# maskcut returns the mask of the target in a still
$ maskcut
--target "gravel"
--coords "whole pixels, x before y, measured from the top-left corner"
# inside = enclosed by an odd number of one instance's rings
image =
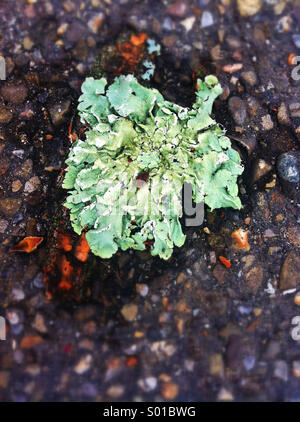
[[[300,398],[300,371],[297,342],[291,338],[292,319],[299,314],[300,270],[300,208],[298,204],[300,118],[299,113],[300,84],[292,76],[289,54],[298,54],[299,20],[292,18],[300,13],[293,3],[246,0],[236,2],[203,0],[154,2],[58,0],[13,1],[0,3],[0,18],[2,31],[1,50],[7,65],[7,79],[0,87],[0,162],[1,182],[0,220],[1,253],[0,314],[7,319],[7,341],[1,341],[0,401],[135,401],[277,401],[287,401]],[[239,182],[242,209],[238,212],[229,209],[207,212],[203,227],[186,228],[187,241],[167,263],[151,257],[149,253],[121,252],[108,262],[91,255],[83,263],[75,257],[79,238],[70,228],[67,211],[63,206],[66,194],[61,188],[64,164],[70,145],[80,133],[81,126],[75,111],[82,80],[91,72],[96,57],[99,68],[112,78],[123,63],[115,45],[129,42],[130,34],[143,31],[161,45],[162,55],[153,58],[156,68],[152,84],[169,99],[189,107],[194,101],[194,79],[197,74],[216,73],[225,91],[215,104],[214,116],[224,127],[243,159],[245,171]],[[44,242],[29,255],[8,251],[26,236],[43,236]],[[248,232],[249,248],[236,248],[231,234]],[[226,259],[232,266],[224,266],[219,256]],[[135,71],[140,76],[142,61]]]

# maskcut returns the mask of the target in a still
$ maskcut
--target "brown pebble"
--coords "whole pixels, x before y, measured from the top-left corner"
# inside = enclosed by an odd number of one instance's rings
[[[215,353],[211,355],[209,359],[209,369],[210,373],[212,376],[216,376],[223,377],[224,375],[224,364],[222,355],[219,353]]]
[[[31,336],[29,335],[22,338],[21,343],[20,345],[21,349],[29,349],[33,348],[43,342],[43,341],[42,337],[38,336]]]
[[[243,68],[243,64],[241,63],[235,63],[233,64],[228,64],[224,66],[223,66],[222,70],[227,73],[229,73],[231,74],[236,72],[242,69]]]
[[[38,331],[42,333],[46,333],[47,332],[47,328],[45,324],[44,318],[41,314],[37,314],[35,318],[33,323],[33,327]]]
[[[0,211],[7,216],[11,216],[15,215],[18,211],[21,205],[21,199],[17,198],[4,198],[6,199],[1,199],[0,204]]]
[[[136,318],[138,310],[138,309],[137,305],[133,304],[128,304],[124,306],[123,307],[121,311],[122,316],[128,321],[132,321]]]
[[[22,186],[22,182],[21,184],[20,180],[16,180],[12,182],[12,192],[16,192],[20,190]]]
[[[16,170],[15,175],[23,178],[27,180],[30,176],[32,171],[33,165],[33,164],[32,160],[28,159]]]
[[[9,381],[10,375],[8,371],[0,371],[0,388],[1,388],[5,389],[7,386]]]
[[[300,257],[295,251],[291,251],[286,257],[280,271],[280,282],[279,284],[280,290],[287,290],[295,288],[299,285],[300,281]]]
[[[247,273],[246,278],[247,284],[252,291],[253,293],[257,293],[261,286],[263,281],[263,270],[262,266],[258,266],[254,267]]]
[[[4,100],[10,103],[16,104],[20,104],[24,102],[27,97],[28,93],[28,91],[27,87],[23,84],[14,84],[6,83],[0,88],[0,93]]]
[[[184,273],[182,272],[178,274],[176,281],[178,284],[182,283],[185,279],[186,277]]]
[[[300,293],[297,293],[294,298],[294,303],[298,306],[300,306]]]
[[[293,374],[296,378],[300,378],[300,361],[294,361],[293,364]]]
[[[226,272],[227,271],[225,267],[223,265],[219,264],[217,264],[214,269],[213,271],[213,275],[220,284],[223,284],[225,280]]]
[[[104,18],[104,14],[101,12],[92,16],[90,20],[88,22],[88,26],[92,33],[97,34],[99,30],[102,25]]]
[[[4,124],[7,123],[8,123],[12,120],[13,114],[9,108],[3,105],[0,105],[0,123]]]
[[[121,385],[114,385],[110,387],[109,387],[107,391],[108,396],[110,396],[112,398],[116,399],[122,396],[123,395],[125,390],[123,386]]]

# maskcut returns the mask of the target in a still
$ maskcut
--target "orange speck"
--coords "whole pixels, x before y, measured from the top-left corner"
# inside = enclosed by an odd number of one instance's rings
[[[69,138],[72,132],[72,129],[73,121],[71,121],[69,125],[69,129],[68,132]]]
[[[47,140],[51,140],[53,137],[53,135],[49,134],[47,134],[46,137]]]
[[[293,66],[294,64],[294,57],[296,56],[295,53],[291,53],[290,55],[289,53],[288,60],[288,64],[289,66]]]
[[[138,46],[142,45],[147,39],[147,34],[143,33],[139,33],[141,34],[135,35],[132,34],[130,38],[130,41],[133,45]]]
[[[202,11],[200,9],[196,8],[192,8],[193,13],[197,16],[200,17],[202,15]]]
[[[171,401],[175,399],[179,392],[179,388],[177,384],[169,382],[162,384],[162,390],[161,392],[164,399],[169,400]]]
[[[67,252],[72,250],[71,236],[70,234],[58,233],[57,236],[57,247],[58,249],[62,249]]]
[[[232,264],[231,263],[231,262],[224,257],[223,256],[219,256],[219,259],[223,265],[227,268],[230,268]]]
[[[72,286],[72,285],[70,280],[73,273],[73,268],[70,263],[67,259],[65,255],[63,255],[59,260],[59,264],[61,275],[62,275],[61,280],[59,284],[59,288],[63,290],[70,290]]]
[[[43,240],[45,238],[41,237],[27,237],[22,240],[16,245],[10,248],[9,252],[21,252],[30,253],[36,249]]]
[[[240,229],[235,230],[231,235],[231,237],[234,241],[234,243],[233,245],[236,249],[248,251],[250,248],[250,246],[248,242],[248,231],[246,231],[240,228]]]
[[[78,260],[82,262],[84,262],[87,260],[90,249],[84,233],[83,233],[75,249],[75,255]]]
[[[147,38],[147,35],[143,33],[136,35],[132,34],[130,38],[129,42],[125,42],[117,44],[117,52],[121,59],[121,64],[119,68],[114,72],[118,75],[122,73],[134,73],[138,64],[140,63],[143,58],[144,52],[144,48],[145,48],[144,44]]]
[[[129,367],[133,367],[137,365],[138,363],[138,361],[136,357],[135,356],[131,356],[127,358],[126,361],[126,366]]]

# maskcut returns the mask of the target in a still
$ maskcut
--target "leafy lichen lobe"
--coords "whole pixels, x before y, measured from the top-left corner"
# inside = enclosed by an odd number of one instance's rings
[[[197,82],[196,100],[192,108],[185,108],[165,100],[157,90],[145,88],[131,75],[117,77],[108,88],[106,79],[87,78],[83,84],[78,108],[81,121],[89,126],[85,140],[78,140],[72,147],[66,162],[68,166],[63,185],[69,192],[66,203],[74,230],[78,234],[85,230],[87,240],[93,253],[103,258],[110,258],[119,248],[143,250],[150,244],[152,255],[167,259],[172,255],[174,245],[181,247],[186,239],[179,220],[183,213],[181,195],[184,182],[192,183],[194,201],[198,203],[202,201],[212,209],[224,207],[242,208],[238,193],[237,178],[243,171],[238,152],[231,148],[231,142],[211,116],[213,102],[222,90],[217,78],[211,75]]]

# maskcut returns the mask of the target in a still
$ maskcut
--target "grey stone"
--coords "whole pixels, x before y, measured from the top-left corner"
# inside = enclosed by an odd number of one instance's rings
[[[280,155],[277,161],[277,171],[280,181],[285,192],[289,195],[295,196],[299,193],[300,183],[300,151],[293,151],[285,153]]]
[[[245,102],[242,99],[238,97],[235,96],[230,98],[228,103],[229,107],[229,109],[234,120],[237,125],[241,126],[244,124],[247,117],[247,110]]]
[[[274,367],[274,377],[286,382],[288,381],[288,367],[286,362],[282,360],[279,360],[275,362]]]

